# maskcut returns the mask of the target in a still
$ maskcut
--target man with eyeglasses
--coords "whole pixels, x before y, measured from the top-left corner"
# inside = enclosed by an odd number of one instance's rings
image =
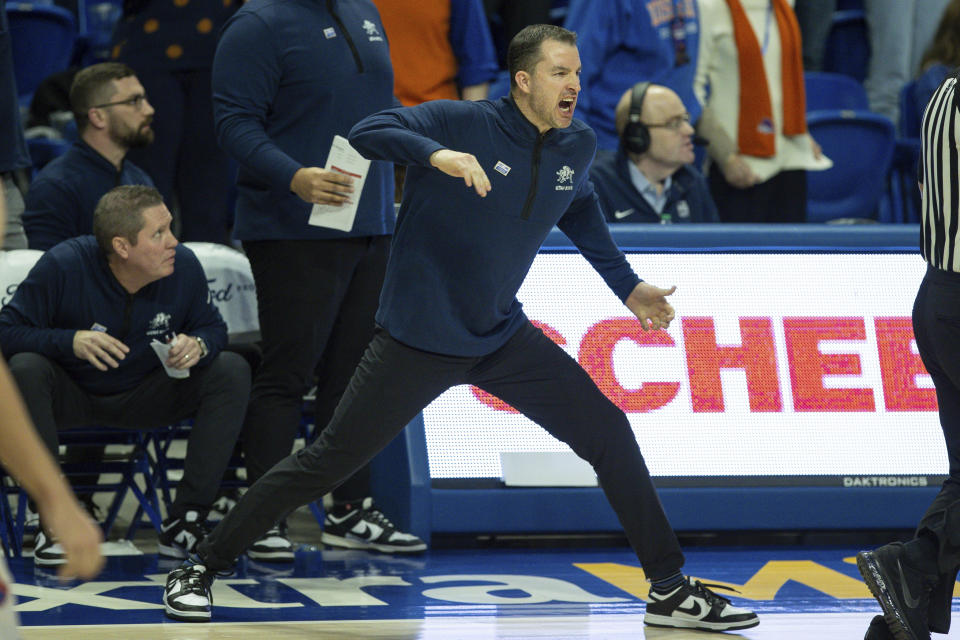
[[[92,232],[93,213],[99,199],[112,188],[121,185],[154,185],[148,174],[125,158],[129,149],[147,146],[154,141],[154,133],[151,127],[154,110],[133,70],[127,65],[110,62],[90,66],[77,73],[70,90],[70,102],[81,138],[66,153],[52,161],[40,171],[32,183],[26,197],[23,219],[30,249],[46,250],[64,240]]]
[[[704,178],[691,164],[694,160],[694,129],[690,122],[690,115],[679,96],[668,87],[641,81],[621,96],[615,112],[615,123],[620,142],[617,152],[600,151],[591,169],[591,174],[607,222],[654,223],[665,224],[719,222],[717,211]]]

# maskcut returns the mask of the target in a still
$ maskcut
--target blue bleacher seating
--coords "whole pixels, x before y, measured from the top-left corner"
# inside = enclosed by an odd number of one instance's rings
[[[77,35],[73,17],[70,12],[58,6],[19,2],[6,4],[15,74],[21,105],[29,105],[29,99],[42,80],[51,74],[66,69],[70,64]]]
[[[886,117],[866,111],[838,110],[831,111],[823,110],[808,113],[808,128],[811,135],[822,147],[824,152],[834,163],[833,167],[825,171],[809,171],[808,176],[808,222],[822,222],[843,218],[877,218],[878,205],[885,191],[895,145],[895,137],[893,123]]]
[[[52,160],[66,152],[69,148],[71,143],[63,139],[58,138],[40,137],[26,139],[28,149],[32,163],[32,173],[31,177],[35,176],[42,168]]]
[[[823,67],[824,71],[849,75],[861,83],[865,79],[870,57],[870,47],[865,16],[862,10],[835,11],[831,28],[825,47]]]
[[[830,109],[869,110],[866,92],[862,84],[850,76],[843,74],[827,72],[805,72],[806,110],[811,111]]]
[[[83,66],[108,61],[111,53],[110,47],[114,28],[122,15],[122,0],[77,0],[78,26],[79,39],[78,44],[79,56]]]

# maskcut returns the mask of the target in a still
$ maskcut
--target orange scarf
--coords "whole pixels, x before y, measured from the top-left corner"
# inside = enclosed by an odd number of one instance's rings
[[[758,39],[751,26],[739,0],[726,0],[730,11],[738,54],[740,95],[738,134],[739,151],[746,155],[761,157],[771,157],[775,155],[775,130],[769,88],[763,64],[763,56]],[[798,23],[793,12],[785,0],[772,0],[772,8],[775,15],[781,43],[781,70],[783,101],[783,132],[786,137],[806,133],[805,108],[805,94],[801,50],[801,38]]]

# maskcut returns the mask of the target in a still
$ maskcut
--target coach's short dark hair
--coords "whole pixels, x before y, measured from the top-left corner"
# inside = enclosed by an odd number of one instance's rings
[[[112,241],[114,237],[124,237],[133,245],[137,244],[138,233],[144,226],[143,210],[163,204],[162,195],[152,187],[141,185],[126,185],[113,188],[100,199],[95,209],[93,219],[93,233],[102,251],[109,256],[113,251]]]
[[[106,62],[92,65],[81,70],[75,76],[70,89],[69,99],[78,129],[81,133],[85,130],[89,123],[88,116],[88,110],[98,104],[102,104],[109,101],[113,94],[112,81],[136,75],[134,70],[126,64],[115,62]]]
[[[574,46],[576,45],[577,36],[574,32],[558,26],[547,24],[534,24],[526,27],[516,34],[509,44],[507,55],[507,61],[511,82],[511,90],[516,88],[516,73],[521,70],[531,73],[542,57],[541,45],[546,40],[556,40]]]

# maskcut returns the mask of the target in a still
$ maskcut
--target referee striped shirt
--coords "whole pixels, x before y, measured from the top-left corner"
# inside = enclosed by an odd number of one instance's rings
[[[935,267],[945,271],[960,272],[960,256],[957,252],[957,240],[960,229],[960,154],[958,150],[958,137],[960,133],[960,98],[957,94],[959,77],[955,74],[946,78],[934,93],[925,110],[922,123],[921,140],[923,193],[922,198],[922,253],[927,262]]]

